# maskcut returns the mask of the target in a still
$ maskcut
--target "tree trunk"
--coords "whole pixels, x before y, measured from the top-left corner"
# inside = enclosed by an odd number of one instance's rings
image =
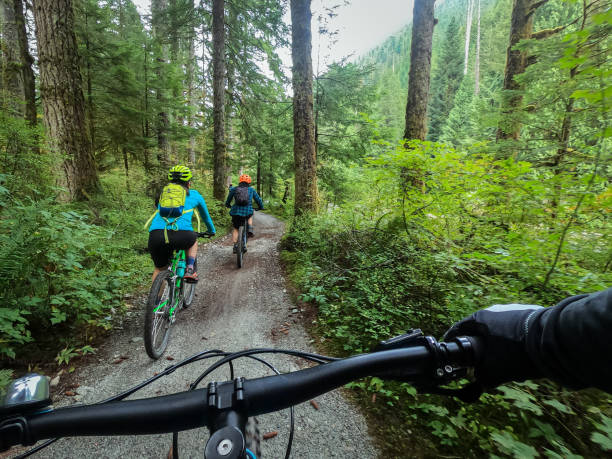
[[[477,33],[476,42],[475,65],[475,86],[474,91],[477,96],[480,90],[479,86],[480,70],[480,35],[481,31],[480,29],[481,9],[480,0],[475,0],[478,2],[477,19]]]
[[[124,145],[122,148],[122,153],[123,157],[125,174],[126,182],[126,188],[128,192],[128,193],[132,191],[130,190],[129,171],[129,167],[127,149]]]
[[[212,63],[213,67],[213,159],[214,163],[213,180],[213,194],[216,199],[223,200],[225,196],[225,185],[227,177],[227,154],[225,136],[225,83],[226,79],[225,70],[225,39],[224,0],[213,0],[213,59]]]
[[[170,163],[170,152],[168,138],[169,117],[166,108],[166,96],[163,88],[166,74],[165,70],[167,63],[167,33],[165,23],[164,14],[168,9],[167,0],[152,0],[151,5],[153,34],[158,42],[160,47],[160,55],[157,59],[157,66],[156,71],[157,77],[156,98],[158,102],[158,110],[156,127],[158,151],[157,156],[159,164],[163,168],[168,168]]]
[[[291,0],[292,40],[292,56],[293,66],[292,70],[293,100],[294,150],[295,185],[295,197],[294,212],[296,216],[308,211],[316,211],[318,202],[317,191],[316,164],[316,152],[315,148],[312,79],[311,36],[311,19],[310,0]]]
[[[191,29],[190,30],[194,35],[189,37],[188,50],[189,57],[186,65],[186,69],[188,106],[188,117],[187,124],[189,128],[189,141],[187,150],[188,156],[188,161],[191,167],[195,167],[196,158],[195,155],[195,135],[194,131],[195,125],[194,119],[195,113],[194,92],[195,64],[195,30]]]
[[[31,127],[37,125],[35,94],[35,76],[32,68],[34,60],[29,51],[28,39],[24,14],[23,9],[23,4],[22,0],[14,0],[15,15],[21,58],[25,104],[25,118]]]
[[[87,52],[86,73],[87,99],[87,121],[89,128],[89,134],[92,147],[92,152],[95,152],[95,130],[94,115],[93,92],[92,88],[91,65],[90,55],[91,55],[88,26],[88,12],[86,9],[85,14],[85,21],[86,37],[85,44]]]
[[[435,0],[415,0],[413,15],[413,27],[411,49],[408,96],[406,112],[406,123],[404,135],[405,140],[416,139],[425,140],[427,132],[427,113],[430,79],[432,44],[433,29],[435,24],[434,15],[434,6]]]
[[[91,150],[91,145],[86,135],[85,106],[74,25],[72,0],[34,0],[34,12],[40,69],[40,89],[42,97],[44,122],[50,146],[62,159],[62,174],[59,178],[59,184],[66,190],[59,198],[66,200],[88,197],[88,193],[100,190],[97,172]]]
[[[502,140],[511,139],[518,140],[521,128],[521,123],[512,112],[522,103],[522,95],[517,93],[521,88],[519,84],[515,81],[515,76],[524,72],[527,66],[527,52],[513,49],[516,44],[521,40],[530,38],[533,30],[533,18],[535,10],[532,6],[532,0],[514,0],[512,12],[509,45],[507,49],[507,58],[505,67],[504,82],[504,93],[502,103],[502,116],[498,126],[497,135],[497,140]]]
[[[463,74],[467,76],[469,56],[469,52],[471,36],[471,29],[473,14],[474,0],[468,0],[467,10],[466,25],[465,45],[464,68]]]
[[[23,79],[18,27],[15,11],[15,5],[13,0],[0,0],[0,6],[1,22],[0,29],[2,50],[1,59],[1,79],[2,97],[1,110],[9,112],[12,116],[19,117],[24,117],[24,83]]]
[[[256,175],[257,185],[256,189],[258,194],[261,196],[261,194],[262,184],[261,186],[262,178],[261,167],[262,157],[261,151],[258,147],[257,152],[257,168]]]

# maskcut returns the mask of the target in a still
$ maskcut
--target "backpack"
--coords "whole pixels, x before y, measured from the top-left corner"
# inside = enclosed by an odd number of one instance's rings
[[[186,198],[188,192],[184,187],[179,184],[174,183],[170,183],[163,188],[160,195],[159,202],[159,208],[149,219],[145,224],[145,229],[150,225],[154,218],[158,213],[162,217],[166,224],[164,231],[164,237],[166,244],[169,244],[168,230],[178,230],[176,222],[182,215],[190,212],[194,212],[198,223],[198,233],[200,230],[200,217],[198,212],[193,209],[184,210]]]
[[[250,198],[249,187],[242,186],[238,186],[236,189],[234,196],[235,201],[236,205],[241,206],[248,206],[250,203]]]
[[[185,188],[179,184],[175,183],[170,183],[164,187],[159,198],[159,213],[161,217],[168,218],[175,218],[180,217],[183,213],[187,192]]]

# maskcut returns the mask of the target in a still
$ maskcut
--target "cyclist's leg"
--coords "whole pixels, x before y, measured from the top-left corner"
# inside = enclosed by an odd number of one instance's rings
[[[254,236],[253,227],[253,214],[251,214],[251,215],[247,217],[247,225],[246,229],[249,237],[253,237]]]
[[[238,236],[238,229],[242,223],[242,221],[243,217],[234,215],[232,215],[232,227],[233,225],[232,232],[233,251],[235,254],[237,250]]]
[[[149,234],[148,248],[155,267],[152,276],[152,283],[159,273],[165,269],[167,269],[172,253],[172,248],[165,243],[163,230],[153,230]]]

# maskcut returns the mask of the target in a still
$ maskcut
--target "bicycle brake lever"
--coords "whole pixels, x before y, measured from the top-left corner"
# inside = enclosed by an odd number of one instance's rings
[[[404,334],[396,336],[384,341],[379,342],[377,346],[372,350],[375,352],[383,351],[387,350],[426,344],[426,339],[421,329],[410,329]]]

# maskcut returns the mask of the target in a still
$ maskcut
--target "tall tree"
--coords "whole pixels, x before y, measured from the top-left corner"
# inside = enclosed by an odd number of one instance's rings
[[[406,121],[404,138],[408,140],[415,139],[425,140],[427,132],[427,110],[429,93],[433,30],[435,25],[434,12],[434,6],[435,0],[415,0],[413,12],[413,22],[409,79],[408,97],[406,111]]]
[[[225,60],[225,35],[224,0],[213,0],[213,21],[212,25],[213,33],[213,151],[214,164],[213,179],[213,193],[215,198],[221,200],[225,198],[226,182],[228,172],[227,165],[227,153],[225,135],[225,85],[226,81]]]
[[[1,20],[0,29],[0,35],[2,48],[1,63],[1,75],[2,101],[1,105],[2,109],[8,111],[14,116],[20,117],[24,115],[24,86],[23,75],[21,71],[22,63],[19,42],[18,26],[15,11],[15,5],[13,0],[0,0],[0,16]]]
[[[296,216],[308,211],[317,211],[317,200],[316,152],[315,145],[312,81],[313,73],[311,51],[311,17],[310,0],[291,0],[292,42],[292,81],[294,97],[293,102],[294,148],[295,184],[295,195],[294,212]]]
[[[441,135],[443,127],[454,104],[455,95],[462,81],[462,75],[461,71],[462,59],[461,50],[459,44],[460,40],[459,25],[453,16],[449,23],[445,32],[438,59],[431,85],[431,95],[429,111],[429,120],[428,140],[438,141]]]
[[[533,34],[534,15],[537,9],[548,2],[548,0],[514,0],[513,3],[509,41],[504,76],[504,87],[505,92],[502,104],[502,115],[497,132],[497,140],[509,139],[518,140],[520,135],[521,125],[519,117],[513,115],[513,111],[520,106],[522,101],[521,86],[514,78],[518,75],[524,73],[529,64],[527,52],[522,49],[516,49],[515,46],[522,40],[531,38],[540,39],[547,37],[562,30],[562,26],[552,29],[547,29]]]
[[[60,185],[67,190],[59,196],[66,201],[86,197],[88,193],[100,190],[99,182],[85,123],[85,107],[74,26],[73,4],[71,0],[34,0],[34,12],[40,69],[40,88],[43,104],[44,123],[52,150],[60,155],[62,163],[62,174],[58,177]]]
[[[168,46],[167,42],[168,38],[167,14],[168,4],[168,0],[152,0],[151,6],[152,16],[152,27],[158,50],[156,72],[156,85],[155,89],[158,108],[156,129],[157,133],[158,161],[162,167],[167,167],[170,162],[170,148],[168,139],[169,123],[169,116],[167,106],[166,86],[168,54]]]

